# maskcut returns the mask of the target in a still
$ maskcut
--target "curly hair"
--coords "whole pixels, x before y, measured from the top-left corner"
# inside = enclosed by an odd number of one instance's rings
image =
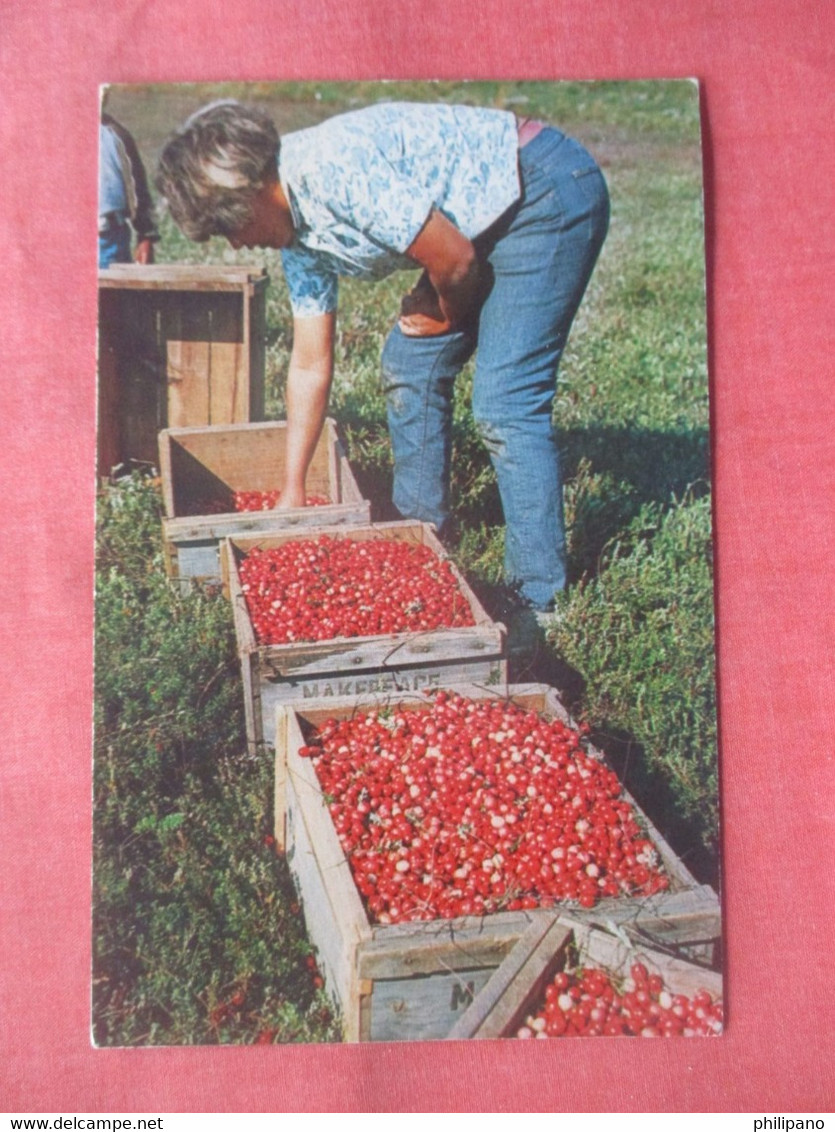
[[[166,142],[159,161],[155,183],[175,222],[189,239],[202,243],[214,235],[228,236],[241,229],[251,219],[253,199],[261,187],[276,176],[280,141],[277,129],[268,114],[230,99],[209,103],[191,116]]]

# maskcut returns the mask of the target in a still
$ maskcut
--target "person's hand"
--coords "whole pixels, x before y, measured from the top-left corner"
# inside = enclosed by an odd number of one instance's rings
[[[149,238],[138,241],[135,250],[134,259],[137,264],[146,265],[150,265],[154,263],[154,247],[153,243]]]
[[[448,333],[453,328],[451,322],[443,313],[438,295],[425,271],[413,289],[404,296],[401,302],[398,326],[404,335],[412,337],[425,337],[436,336]]]

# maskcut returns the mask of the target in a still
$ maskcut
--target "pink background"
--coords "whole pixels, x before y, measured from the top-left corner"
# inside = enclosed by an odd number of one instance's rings
[[[832,990],[833,828],[833,481],[831,327],[832,259],[832,5],[823,0],[537,0],[464,4],[423,1],[149,0],[96,6],[84,0],[2,0],[2,242],[5,284],[0,295],[3,367],[0,466],[5,474],[2,584],[2,854],[0,858],[0,1108],[9,1111],[357,1111],[756,1110],[768,1113],[832,1109],[835,1019]],[[350,1047],[91,1050],[88,1020],[92,548],[96,270],[94,260],[97,85],[101,82],[316,78],[640,78],[686,76],[703,80],[709,296],[719,581],[718,599],[729,1025],[721,1041],[616,1041]]]

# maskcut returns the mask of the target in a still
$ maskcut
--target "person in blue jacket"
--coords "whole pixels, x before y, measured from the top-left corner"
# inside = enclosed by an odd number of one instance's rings
[[[475,351],[472,411],[496,471],[506,525],[505,573],[531,611],[547,614],[566,582],[566,554],[560,469],[552,418],[558,364],[572,323],[606,235],[609,215],[608,187],[595,161],[580,144],[551,126],[496,109],[441,104],[381,103],[337,116],[280,138],[269,115],[227,99],[198,110],[167,142],[161,157],[156,184],[185,235],[200,242],[218,234],[235,246],[280,248],[293,314],[293,344],[287,380],[287,468],[280,506],[302,505],[305,477],[326,413],[332,379],[339,277],[376,279],[402,269],[421,272],[407,293],[381,356],[395,469],[393,501],[403,516],[443,525],[448,520],[453,379]]]
[[[108,114],[102,114],[99,129],[99,242],[98,265],[103,269],[115,263],[153,264],[153,246],[158,236],[146,172],[133,137],[118,121]],[[136,249],[131,253],[131,231],[136,235]]]

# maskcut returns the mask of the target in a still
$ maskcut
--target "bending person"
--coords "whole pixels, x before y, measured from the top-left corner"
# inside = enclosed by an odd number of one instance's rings
[[[548,610],[565,583],[565,539],[559,457],[551,420],[558,363],[608,228],[609,204],[604,177],[585,148],[555,128],[499,110],[439,104],[380,103],[279,138],[270,117],[230,100],[204,107],[167,141],[156,182],[183,233],[198,242],[220,234],[234,246],[280,248],[294,317],[294,338],[287,382],[288,452],[282,506],[303,504],[305,475],[326,414],[332,375],[339,276],[377,279],[399,269],[423,270],[415,286],[402,300],[399,317],[383,349],[382,366],[395,468],[394,503],[403,516],[443,525],[448,517],[453,379],[476,351],[472,411],[496,470],[506,525],[505,574],[533,610]]]

